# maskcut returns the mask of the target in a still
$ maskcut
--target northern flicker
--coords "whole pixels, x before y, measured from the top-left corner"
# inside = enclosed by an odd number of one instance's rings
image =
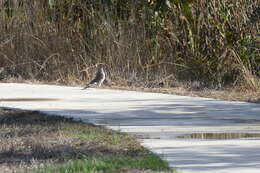
[[[106,76],[105,73],[103,64],[99,64],[97,67],[97,72],[94,79],[83,88],[83,90],[92,86],[96,86],[100,87],[103,83],[105,79]]]

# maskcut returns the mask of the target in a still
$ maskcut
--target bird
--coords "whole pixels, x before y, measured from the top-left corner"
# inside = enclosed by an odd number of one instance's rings
[[[92,86],[98,85],[96,86],[100,87],[102,85],[106,77],[104,69],[104,65],[102,64],[98,64],[97,69],[97,71],[94,79],[85,86],[82,90],[83,90]]]

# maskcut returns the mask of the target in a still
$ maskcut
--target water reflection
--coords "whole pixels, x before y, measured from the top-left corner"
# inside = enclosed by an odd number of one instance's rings
[[[260,133],[193,133],[191,134],[185,134],[177,137],[177,138],[194,139],[217,139],[222,140],[233,139],[250,138],[260,138]]]

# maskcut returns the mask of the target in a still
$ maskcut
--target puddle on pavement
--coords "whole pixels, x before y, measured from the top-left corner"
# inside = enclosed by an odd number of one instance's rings
[[[234,139],[251,138],[260,138],[260,133],[193,133],[191,134],[185,134],[177,137],[177,138],[188,139],[212,139],[223,140]]]
[[[1,101],[10,102],[29,102],[44,101],[54,101],[59,99],[45,98],[7,98],[5,99],[0,99],[0,103]]]

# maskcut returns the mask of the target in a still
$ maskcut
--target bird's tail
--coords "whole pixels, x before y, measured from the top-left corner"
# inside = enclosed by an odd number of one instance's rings
[[[83,88],[81,89],[84,90],[90,87],[88,86],[90,85],[87,85]]]

